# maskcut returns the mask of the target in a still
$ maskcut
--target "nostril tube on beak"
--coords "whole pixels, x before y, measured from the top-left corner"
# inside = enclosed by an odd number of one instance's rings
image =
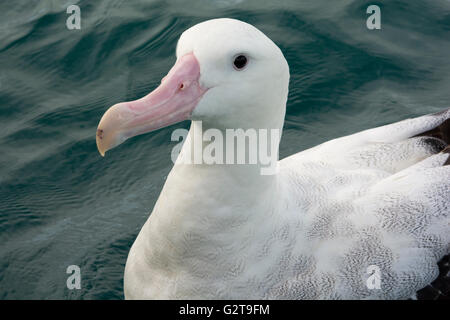
[[[184,81],[179,84],[178,89],[178,90],[182,91],[187,89],[191,86],[192,82],[193,81],[186,80],[188,81]]]

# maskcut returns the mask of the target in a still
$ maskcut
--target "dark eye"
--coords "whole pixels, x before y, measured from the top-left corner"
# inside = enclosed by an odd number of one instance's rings
[[[247,62],[247,57],[243,55],[238,55],[234,60],[233,64],[236,70],[240,70],[244,68],[246,66]]]

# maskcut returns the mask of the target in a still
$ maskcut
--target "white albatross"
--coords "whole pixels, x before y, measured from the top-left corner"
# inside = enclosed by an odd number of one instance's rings
[[[187,139],[152,212],[131,248],[125,268],[124,289],[126,299],[407,299],[433,281],[439,274],[437,262],[449,252],[450,234],[450,167],[449,163],[450,113],[449,109],[439,113],[406,120],[333,140],[278,161],[278,174],[260,175],[261,164],[234,165],[206,164],[189,165],[180,161],[192,143]],[[188,119],[202,121],[203,129],[282,129],[288,93],[289,69],[281,50],[264,34],[249,24],[234,19],[215,19],[195,25],[181,35],[176,49],[177,61],[156,90],[139,100],[117,104],[110,108],[100,121],[97,132],[97,146],[102,155],[128,138]],[[380,289],[367,284],[371,265],[380,270]],[[189,135],[193,134],[194,121]]]

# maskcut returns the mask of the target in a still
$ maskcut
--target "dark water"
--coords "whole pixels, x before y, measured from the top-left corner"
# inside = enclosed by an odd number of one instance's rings
[[[123,299],[123,271],[129,249],[155,202],[172,164],[170,135],[174,128],[190,126],[187,122],[132,139],[103,158],[97,152],[95,142],[96,127],[103,112],[116,102],[138,98],[155,88],[175,60],[174,51],[177,39],[183,30],[201,21],[217,17],[233,17],[252,23],[264,32],[281,47],[291,67],[291,83],[285,128],[280,151],[283,157],[335,137],[410,117],[433,112],[450,106],[450,2],[444,0],[422,1],[337,1],[313,0],[273,2],[243,0],[137,1],[114,0],[78,1],[0,1],[0,299]],[[370,3],[381,6],[382,29],[371,31],[366,28],[366,8]],[[81,266],[82,289],[69,291],[66,287],[66,267],[73,264]],[[81,30],[66,29],[66,6],[75,3],[81,7]]]

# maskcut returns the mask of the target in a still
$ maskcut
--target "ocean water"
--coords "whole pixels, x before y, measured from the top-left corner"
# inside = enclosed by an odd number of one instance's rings
[[[20,0],[0,2],[0,299],[123,299],[123,273],[128,251],[152,208],[172,166],[170,154],[175,143],[169,140],[174,128],[189,128],[187,122],[131,139],[102,158],[96,150],[95,135],[97,124],[107,108],[118,102],[141,97],[155,88],[174,62],[176,41],[183,30],[199,22],[216,17],[237,18],[253,24],[269,36],[283,51],[291,69],[290,92],[280,154],[284,157],[333,138],[411,117],[438,111],[450,106],[450,0],[418,1],[311,0],[295,1],[225,0],[154,1],[148,0],[95,0],[85,1]],[[81,290],[69,290],[66,286],[66,267],[77,264],[81,269]],[[366,9],[370,3],[381,7],[381,30],[368,30]],[[66,7],[75,3],[81,8],[81,30],[68,30]]]

